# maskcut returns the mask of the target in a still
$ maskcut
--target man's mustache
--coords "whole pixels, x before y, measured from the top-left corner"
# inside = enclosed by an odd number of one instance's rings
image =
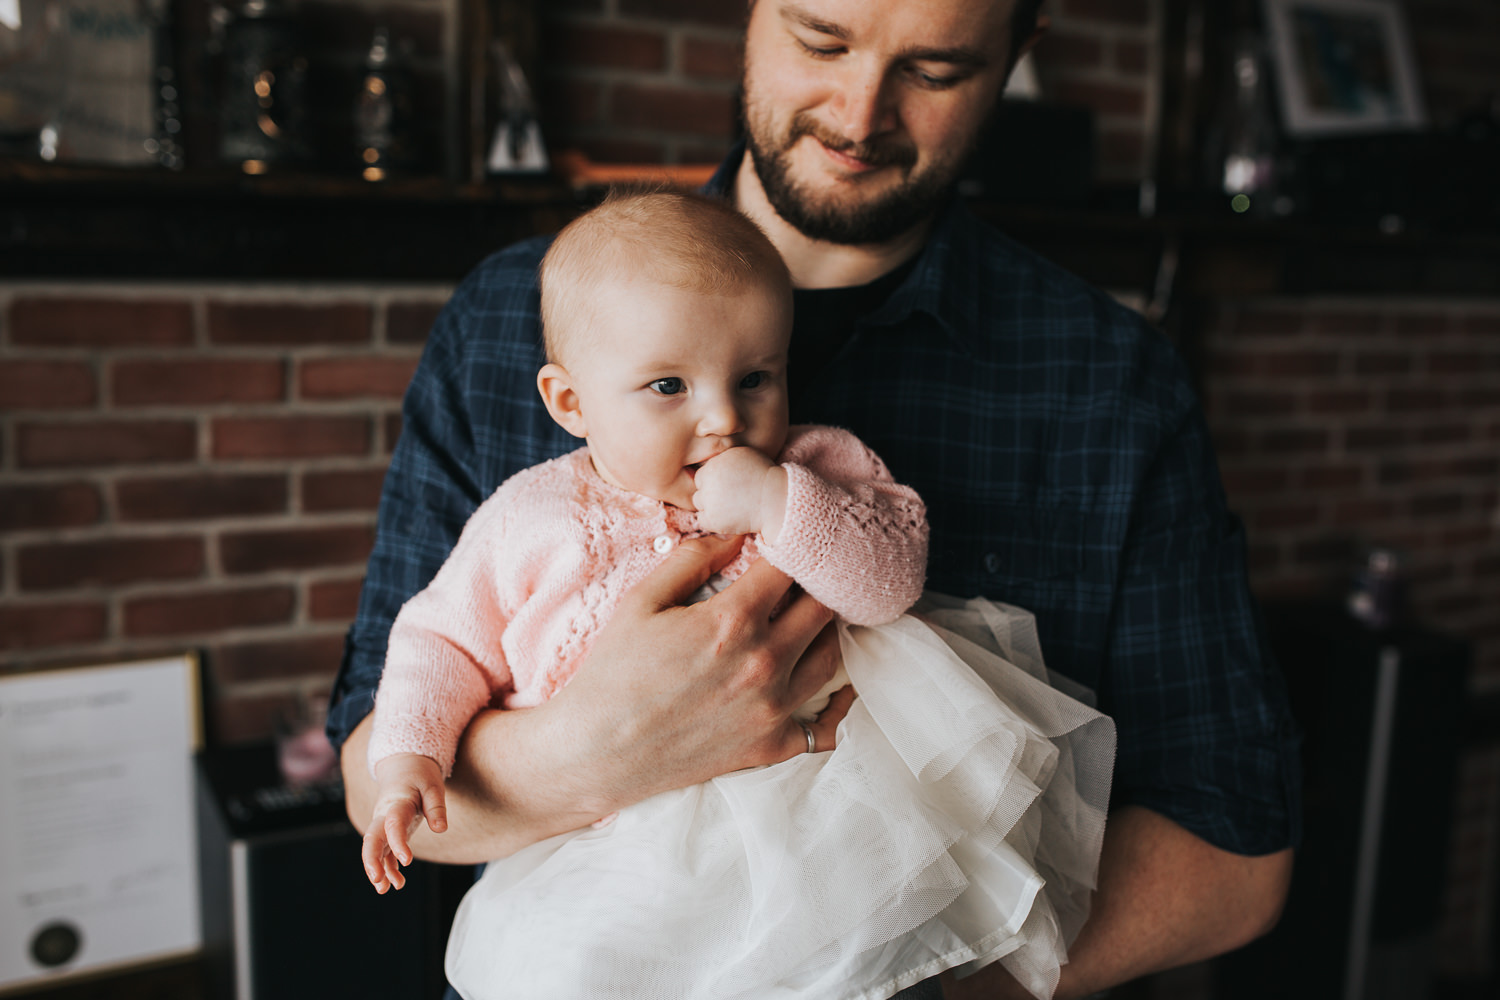
[[[829,149],[859,160],[873,167],[893,166],[908,167],[915,165],[918,153],[911,143],[897,139],[879,139],[868,142],[856,142],[828,131],[819,123],[806,114],[799,114],[793,119],[787,144],[788,148],[803,135],[812,137]]]

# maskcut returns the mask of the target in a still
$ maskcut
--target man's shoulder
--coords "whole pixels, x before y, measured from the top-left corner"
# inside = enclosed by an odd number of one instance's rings
[[[1182,356],[1169,339],[1115,293],[1107,291],[1011,238],[993,224],[965,211],[955,231],[954,253],[974,255],[974,271],[981,279],[974,292],[981,297],[976,334],[979,349],[1024,343],[1030,356],[1043,357],[1055,367],[1088,369],[1095,390],[1107,386],[1155,395],[1165,392],[1180,406],[1192,382]]]

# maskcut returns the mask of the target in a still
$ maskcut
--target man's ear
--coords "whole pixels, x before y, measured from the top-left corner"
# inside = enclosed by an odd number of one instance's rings
[[[573,436],[586,439],[587,431],[578,396],[572,385],[572,379],[566,369],[555,363],[548,363],[539,370],[537,377],[537,386],[549,414],[556,423]]]

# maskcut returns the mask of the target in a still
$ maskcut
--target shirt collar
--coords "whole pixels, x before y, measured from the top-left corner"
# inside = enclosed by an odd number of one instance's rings
[[[956,193],[951,193],[937,213],[933,228],[910,274],[878,310],[866,319],[867,326],[886,326],[902,324],[917,312],[927,313],[957,343],[970,351],[974,350],[981,298],[979,261],[983,260],[978,241],[978,221]],[[731,197],[735,177],[747,151],[746,140],[739,139],[702,190],[707,194],[724,198]]]

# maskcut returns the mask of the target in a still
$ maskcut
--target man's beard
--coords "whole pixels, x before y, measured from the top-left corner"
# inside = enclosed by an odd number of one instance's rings
[[[748,146],[758,178],[770,204],[783,220],[811,239],[845,245],[878,244],[898,238],[933,214],[942,204],[964,158],[962,154],[935,162],[919,175],[908,175],[903,182],[875,199],[847,206],[832,199],[820,203],[791,178],[791,149],[802,136],[809,136],[831,149],[857,158],[872,166],[910,169],[919,156],[908,140],[888,139],[859,144],[826,132],[808,116],[800,113],[793,119],[786,138],[773,149],[763,143],[758,124],[770,125],[758,117],[752,104],[747,110]]]

